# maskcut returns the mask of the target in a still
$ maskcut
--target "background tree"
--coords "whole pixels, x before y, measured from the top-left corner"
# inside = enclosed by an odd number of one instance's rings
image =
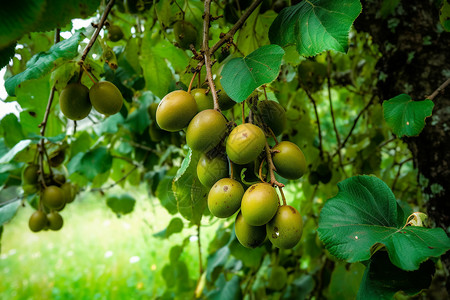
[[[423,2],[335,0],[293,1],[112,1],[78,0],[74,2],[45,1],[16,1],[0,12],[0,65],[5,68],[6,102],[18,101],[21,111],[4,115],[0,123],[0,232],[22,206],[32,207],[28,226],[33,232],[64,229],[65,212],[89,195],[98,195],[118,217],[132,213],[142,199],[172,215],[165,230],[152,234],[152,238],[169,245],[157,274],[163,279],[143,292],[143,285],[137,285],[136,296],[159,298],[251,299],[260,298],[287,299],[317,298],[338,299],[388,299],[414,296],[441,299],[448,296],[448,256],[438,259],[450,249],[446,195],[448,187],[447,118],[445,87],[450,83],[446,51],[448,45],[450,8],[448,1]],[[92,19],[87,27],[74,30],[74,18]],[[251,191],[264,195],[266,205],[257,205]],[[192,230],[198,247],[193,253],[188,246]],[[220,205],[227,194],[229,190],[234,205]],[[145,200],[135,191],[144,188],[149,193]],[[180,243],[173,238],[178,234],[187,236]],[[424,211],[433,219],[428,225]],[[212,229],[213,236],[203,233]]]

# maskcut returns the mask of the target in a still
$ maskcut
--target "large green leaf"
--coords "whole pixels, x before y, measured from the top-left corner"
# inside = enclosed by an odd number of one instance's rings
[[[18,85],[27,80],[40,78],[48,73],[57,66],[64,60],[68,60],[73,58],[78,55],[78,46],[83,36],[80,32],[78,32],[68,39],[60,42],[52,46],[48,51],[39,53],[34,56],[26,63],[27,69],[21,73],[9,78],[5,82],[5,89],[10,96],[15,96],[15,90]],[[59,63],[56,63],[57,59]]]
[[[106,147],[100,147],[85,153],[80,152],[71,159],[67,166],[70,173],[74,173],[76,172],[82,175],[91,181],[99,174],[103,173],[111,169],[112,163],[112,157],[109,153]]]
[[[44,11],[45,0],[37,0],[33,1],[25,0],[18,0],[16,1],[9,1],[8,4],[2,2],[2,7],[0,10],[0,49],[4,48],[13,43],[18,39],[26,32],[33,30],[33,25],[39,18]]]
[[[1,157],[0,158],[0,164],[9,162],[20,152],[26,148],[30,145],[32,141],[28,139],[24,140],[23,140],[18,143],[5,154]]]
[[[215,284],[217,288],[209,293],[207,295],[207,299],[215,300],[242,299],[242,292],[240,286],[239,276],[235,275],[227,282],[223,273],[221,273],[218,279]]]
[[[15,114],[11,113],[1,119],[0,124],[0,125],[3,129],[5,142],[6,145],[11,148],[15,145],[20,141],[24,139],[25,137],[22,130],[22,127],[18,119]]]
[[[21,203],[21,201],[14,201],[12,202],[2,206],[0,206],[0,226],[7,222],[13,218],[17,210]]]
[[[431,116],[434,104],[431,100],[413,101],[409,95],[401,94],[391,99],[383,102],[384,118],[393,131],[398,137],[402,137],[403,135],[410,136],[416,136],[421,132],[425,125],[425,119]]]
[[[180,218],[176,217],[174,218],[172,218],[169,224],[166,228],[161,231],[154,234],[152,235],[159,238],[163,238],[165,239],[169,238],[172,234],[178,233],[182,231],[184,226],[183,222]]]
[[[173,181],[172,187],[177,203],[178,210],[183,217],[195,224],[199,224],[204,210],[207,204],[206,199],[209,191],[201,184],[197,176],[197,172],[196,171],[200,153],[189,150],[189,151],[175,177]]]
[[[18,44],[15,42],[11,44],[3,49],[0,48],[0,69],[1,69],[8,64],[10,60],[14,57],[16,44]]]
[[[308,1],[302,1],[296,5],[283,9],[279,14],[272,24],[269,31],[269,38],[271,43],[279,45],[283,47],[290,44],[296,44],[297,50],[301,55],[308,56],[313,56],[327,50],[334,50],[345,53],[348,49],[348,37],[350,29],[354,21],[363,9],[359,0],[310,0]]]
[[[394,195],[387,185],[381,180],[373,176],[356,176],[346,179],[338,184],[339,191],[337,195],[326,202],[321,212],[318,231],[321,239],[330,253],[341,259],[351,262],[364,261],[370,258],[373,250],[380,245],[385,245],[393,264],[404,270],[417,270],[422,262],[431,257],[438,257],[450,249],[450,240],[441,228],[432,229],[413,226],[404,227],[404,214],[402,209],[398,206]]]
[[[224,65],[221,75],[222,76],[221,83],[224,90],[232,99],[239,103],[245,101],[255,89],[263,84],[269,83],[278,77],[283,56],[285,52],[282,48],[276,45],[266,45],[254,51],[244,58],[234,58]]]
[[[385,251],[379,251],[373,255],[364,273],[360,286],[357,297],[358,300],[375,300],[392,299],[395,293],[399,291],[403,291],[407,294],[412,295],[419,293],[422,289],[426,289],[430,286],[435,269],[433,262],[429,260],[420,265],[418,270],[411,272],[400,269],[392,264],[389,260],[389,258]]]

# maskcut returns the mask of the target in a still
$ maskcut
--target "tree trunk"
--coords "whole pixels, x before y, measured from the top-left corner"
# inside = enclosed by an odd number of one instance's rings
[[[378,87],[380,99],[386,100],[402,93],[408,94],[415,100],[422,100],[433,93],[450,75],[450,33],[442,31],[439,21],[439,12],[440,8],[436,1],[422,0],[402,0],[389,12],[384,9],[388,5],[393,5],[393,0],[362,1],[363,7],[362,13],[355,22],[355,26],[358,31],[368,32],[379,47],[382,56],[377,65],[379,77]],[[434,99],[435,106],[433,110],[433,117],[426,119],[426,126],[419,136],[404,139],[412,153],[414,158],[414,163],[419,172],[418,178],[425,197],[427,213],[436,226],[441,227],[449,234],[450,222],[450,87]],[[450,252],[441,258],[447,275],[450,268]],[[450,280],[448,275],[445,279],[446,289],[450,295]]]

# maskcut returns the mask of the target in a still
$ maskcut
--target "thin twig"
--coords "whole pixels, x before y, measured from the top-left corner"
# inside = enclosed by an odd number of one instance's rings
[[[199,256],[199,276],[201,277],[203,273],[203,269],[202,254],[201,243],[200,234],[200,230],[201,226],[199,223],[197,226],[197,240]]]
[[[274,171],[276,171],[276,169],[273,163],[272,156],[272,152],[273,152],[270,148],[266,140],[265,144],[265,148],[268,165],[268,168],[270,176],[270,181],[269,183],[273,186],[275,185],[279,187],[284,187],[284,184],[281,183],[277,181],[275,176]]]
[[[357,117],[356,117],[350,130],[346,137],[340,146],[332,156],[333,157],[338,154],[338,150],[339,152],[345,145],[351,136],[353,132],[353,131],[356,127],[356,125],[359,119],[362,115],[370,106],[375,98],[375,95],[373,95],[368,103],[359,113]]]
[[[303,88],[311,102],[312,102],[314,108],[318,129],[319,145],[320,157],[324,158],[323,157],[323,142],[321,130],[320,119],[318,113],[317,105],[315,100],[312,96],[308,89],[305,87],[303,87]]]
[[[94,44],[100,32],[103,27],[108,15],[112,8],[114,4],[115,0],[110,0],[105,8],[105,9],[99,23],[98,23],[97,27],[88,44],[85,48],[83,52],[82,56],[79,62],[77,62],[81,65],[84,64],[85,58],[86,60],[87,55]]]
[[[105,190],[110,189],[115,186],[122,182],[123,181],[133,172],[138,168],[138,165],[134,165],[134,167],[121,178],[113,183],[105,187],[96,188],[92,188],[90,191],[94,192],[95,191],[99,191],[103,192]]]
[[[412,157],[407,159],[406,159],[399,163],[398,164],[398,170],[395,178],[394,179],[391,190],[394,191],[395,187],[395,186],[400,175],[400,172],[403,165],[407,162],[411,161],[413,159]]]
[[[217,94],[214,82],[212,77],[212,73],[211,66],[212,68],[211,58],[211,54],[209,46],[209,35],[210,19],[211,17],[210,12],[210,8],[211,0],[205,0],[204,5],[204,12],[203,35],[203,41],[202,50],[204,58],[204,61],[206,69],[206,75],[212,95],[214,103],[214,110],[220,111],[219,103]]]
[[[441,92],[449,85],[450,85],[450,78],[448,78],[445,82],[434,91],[430,96],[426,97],[426,99],[432,100]]]

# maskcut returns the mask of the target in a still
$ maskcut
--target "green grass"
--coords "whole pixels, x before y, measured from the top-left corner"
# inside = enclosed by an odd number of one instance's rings
[[[134,195],[137,200],[135,208],[131,214],[119,218],[105,205],[105,198],[97,194],[80,194],[73,204],[67,206],[61,213],[64,219],[64,227],[59,232],[47,232],[32,233],[28,228],[28,219],[33,211],[30,207],[20,207],[15,218],[4,227],[0,260],[0,298],[9,300],[18,299],[152,299],[164,293],[167,285],[161,275],[161,270],[169,261],[169,251],[172,246],[181,244],[185,238],[195,234],[195,229],[186,227],[181,233],[172,235],[169,239],[160,239],[153,237],[154,233],[164,229],[172,218],[160,205],[158,199],[151,199],[142,190]],[[188,266],[190,278],[197,280],[199,267],[197,241],[192,241],[184,248],[183,257]],[[212,227],[207,227],[202,232],[202,244],[206,246],[216,230]]]

